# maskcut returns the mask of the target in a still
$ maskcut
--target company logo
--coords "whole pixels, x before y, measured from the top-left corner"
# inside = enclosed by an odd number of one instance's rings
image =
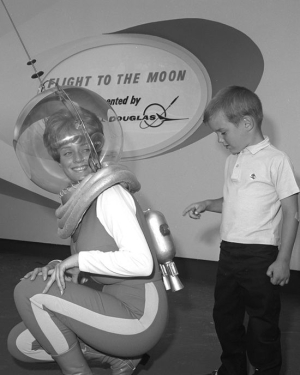
[[[186,120],[189,118],[180,118],[182,119],[176,118],[171,118],[167,117],[167,110],[176,102],[179,97],[178,95],[165,109],[161,104],[155,103],[151,104],[146,107],[143,113],[143,117],[144,116],[139,125],[141,129],[144,129],[148,127],[157,127],[161,126],[167,121],[175,121]]]
[[[121,122],[131,122],[140,121],[139,126],[141,129],[145,129],[149,127],[156,128],[160,127],[167,121],[173,121],[188,120],[188,118],[175,118],[167,117],[167,110],[175,103],[179,96],[177,96],[165,109],[163,105],[157,103],[153,103],[148,105],[143,112],[143,114],[138,116],[134,115],[118,116],[112,116],[108,119],[111,123],[117,120]],[[125,101],[126,103],[126,98]],[[124,100],[123,103],[124,105]]]

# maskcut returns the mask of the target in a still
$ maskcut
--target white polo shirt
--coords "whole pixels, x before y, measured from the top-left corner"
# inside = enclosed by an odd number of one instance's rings
[[[246,148],[237,155],[231,155],[227,158],[225,168],[225,180],[223,194],[224,199],[222,212],[221,235],[221,239],[230,242],[253,244],[262,244],[279,245],[280,239],[280,224],[282,217],[281,200],[299,192],[299,188],[295,179],[292,165],[287,155],[270,144],[269,138],[265,137],[263,141],[258,144]]]

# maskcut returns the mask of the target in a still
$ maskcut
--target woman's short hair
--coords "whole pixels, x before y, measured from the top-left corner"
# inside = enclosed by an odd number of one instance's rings
[[[66,108],[58,111],[46,119],[45,124],[45,130],[43,136],[43,142],[49,153],[55,161],[60,162],[59,148],[68,143],[80,143],[86,141],[83,133],[80,129],[80,124],[72,113]],[[93,113],[83,108],[78,108],[78,112],[83,122],[88,133],[91,137],[97,133],[103,135],[103,125],[97,116]]]
[[[262,123],[263,117],[263,113],[262,104],[260,100],[256,94],[250,90],[244,87],[234,86],[230,86],[220,90],[212,99],[204,111],[203,122],[208,124],[212,117],[216,115],[220,112],[223,112],[226,117],[227,117],[228,121],[236,125],[242,120],[244,116],[251,116],[255,120],[257,125],[260,127]]]

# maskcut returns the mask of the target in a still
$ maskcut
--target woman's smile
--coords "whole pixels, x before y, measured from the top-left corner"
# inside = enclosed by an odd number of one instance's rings
[[[87,143],[69,143],[59,148],[60,160],[60,165],[66,175],[71,181],[73,183],[80,181],[92,172],[91,167],[90,169],[89,163],[90,149]]]

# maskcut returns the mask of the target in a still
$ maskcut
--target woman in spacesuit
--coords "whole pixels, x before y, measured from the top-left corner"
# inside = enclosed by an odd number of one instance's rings
[[[102,123],[93,112],[78,107],[79,118],[67,109],[62,109],[45,119],[44,144],[52,158],[57,161],[69,181],[69,185],[61,192],[62,204],[56,211],[59,228],[59,235],[63,238],[71,238],[71,256],[64,260],[55,260],[26,274],[21,282],[16,286],[14,296],[17,309],[23,321],[12,330],[8,339],[9,352],[17,359],[28,362],[56,361],[63,374],[91,375],[91,366],[109,365],[113,375],[131,375],[144,354],[156,344],[162,335],[166,325],[168,312],[166,293],[146,222],[142,210],[133,195],[141,187],[131,172],[117,164],[108,165],[96,171],[91,157],[91,143],[94,151],[99,153],[105,141]]]

